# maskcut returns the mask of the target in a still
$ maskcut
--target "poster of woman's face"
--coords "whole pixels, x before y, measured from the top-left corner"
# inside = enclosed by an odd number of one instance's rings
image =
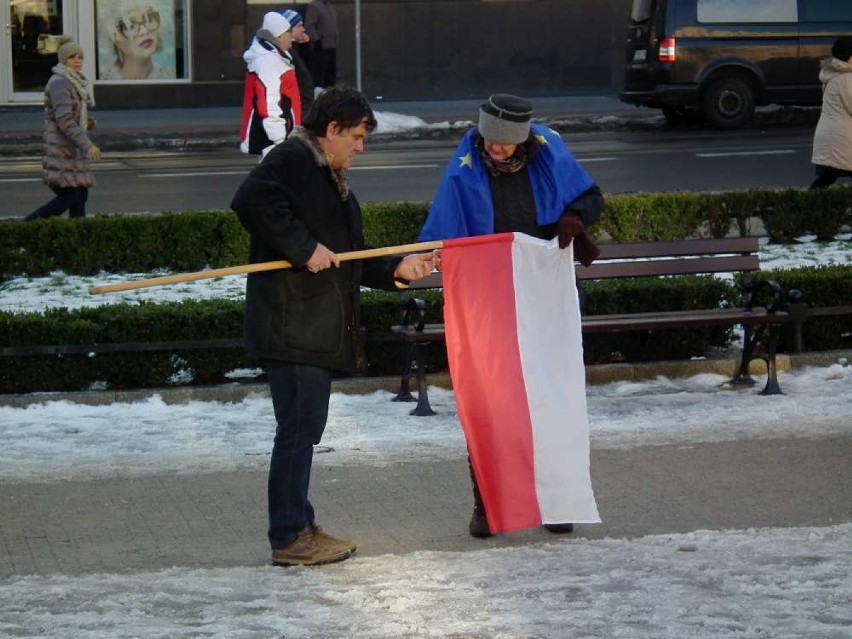
[[[98,66],[97,79],[102,80],[121,80],[136,81],[177,79],[177,50],[175,40],[175,25],[178,8],[182,7],[184,0],[96,0],[96,11],[98,30]]]

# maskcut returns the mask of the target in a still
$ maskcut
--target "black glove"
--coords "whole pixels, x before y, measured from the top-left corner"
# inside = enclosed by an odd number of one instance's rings
[[[575,259],[585,266],[589,266],[600,254],[600,250],[587,234],[580,216],[572,211],[568,211],[557,221],[557,233],[560,248],[564,248],[573,242]]]
[[[573,244],[574,248],[574,258],[584,266],[588,267],[598,258],[601,252],[600,248],[593,242],[587,233],[583,232],[582,234],[576,237]]]
[[[579,215],[569,210],[561,216],[557,223],[557,234],[560,249],[568,246],[574,238],[584,233],[585,227]]]

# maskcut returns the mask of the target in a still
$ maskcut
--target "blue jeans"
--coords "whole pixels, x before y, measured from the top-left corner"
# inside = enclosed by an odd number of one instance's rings
[[[268,379],[277,426],[271,458],[268,483],[269,541],[273,549],[283,548],[294,540],[298,532],[314,522],[314,510],[308,498],[308,494],[314,446],[319,445],[327,420],[332,374],[330,370],[315,366],[283,363],[267,365]]]
[[[86,204],[88,197],[88,187],[58,187],[50,186],[51,189],[57,196],[24,218],[29,221],[61,215],[65,210],[69,210],[69,214],[71,218],[81,218],[86,216]]]

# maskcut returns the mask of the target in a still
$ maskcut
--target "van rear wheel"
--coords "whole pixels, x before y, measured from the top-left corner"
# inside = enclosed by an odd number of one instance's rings
[[[702,110],[708,122],[715,127],[722,129],[732,129],[739,128],[747,124],[753,117],[755,105],[755,99],[753,89],[747,81],[737,77],[727,77],[712,82],[705,91],[702,97]]]

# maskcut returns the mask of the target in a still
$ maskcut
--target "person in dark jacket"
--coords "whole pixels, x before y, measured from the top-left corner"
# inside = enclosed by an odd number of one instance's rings
[[[308,498],[313,449],[320,442],[326,422],[333,371],[351,372],[354,368],[359,315],[359,294],[361,285],[392,290],[429,274],[437,264],[434,253],[341,262],[338,253],[364,249],[361,211],[357,200],[350,190],[347,171],[355,155],[363,151],[364,137],[377,126],[372,110],[361,92],[337,85],[320,95],[305,120],[246,177],[230,203],[250,237],[250,262],[288,260],[294,268],[249,274],[246,289],[245,344],[248,357],[265,365],[277,423],[268,481],[269,537],[274,565],[312,565],[344,560],[355,551],[355,543],[334,538],[316,525],[314,510]]]
[[[100,149],[92,142],[87,133],[89,126],[88,107],[95,105],[89,81],[82,74],[84,55],[82,48],[68,36],[64,36],[58,49],[58,64],[51,69],[53,74],[46,84],[44,95],[44,131],[43,182],[54,192],[55,197],[25,217],[29,221],[61,215],[67,209],[71,218],[85,218],[89,189],[95,182],[90,163],[101,159]]]
[[[286,53],[292,60],[296,75],[301,103],[301,112],[304,118],[313,104],[314,96],[313,82],[310,68],[302,53],[310,44],[310,38],[306,31],[302,16],[296,10],[288,9],[280,12],[283,17],[292,25],[291,29],[293,45]]]
[[[307,6],[305,13],[305,27],[313,45],[311,57],[311,68],[314,86],[319,89],[334,85],[337,80],[337,51],[339,40],[339,29],[335,10],[330,0],[312,0]]]
[[[520,232],[543,239],[557,238],[561,249],[573,244],[574,258],[587,266],[599,256],[599,250],[584,230],[598,221],[604,208],[603,196],[595,182],[576,161],[558,134],[543,126],[531,124],[533,105],[523,98],[506,94],[493,94],[480,108],[478,126],[467,133],[459,145],[445,172],[420,235],[420,241],[441,240],[495,233]],[[474,506],[469,526],[469,533],[475,537],[491,537],[484,506],[477,484],[475,469],[471,466]],[[569,533],[573,531],[573,523],[565,522],[544,526],[553,533]]]

